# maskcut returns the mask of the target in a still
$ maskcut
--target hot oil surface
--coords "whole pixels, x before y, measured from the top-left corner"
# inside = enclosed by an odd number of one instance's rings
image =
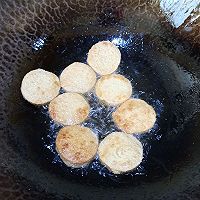
[[[47,106],[39,107],[32,107],[28,110],[34,114],[29,113],[35,125],[40,128],[37,129],[37,134],[29,135],[29,140],[31,145],[34,149],[40,155],[37,161],[50,172],[62,177],[71,177],[80,181],[93,181],[97,184],[104,183],[123,183],[132,182],[133,179],[137,181],[142,180],[152,181],[165,176],[173,175],[178,166],[182,163],[187,156],[187,150],[183,144],[188,138],[183,129],[183,123],[184,125],[197,110],[191,108],[191,102],[184,98],[184,94],[192,88],[194,93],[196,93],[198,82],[194,76],[187,71],[168,55],[163,55],[157,45],[152,44],[151,39],[143,34],[137,34],[119,35],[115,36],[109,35],[87,36],[78,36],[74,38],[70,37],[68,38],[58,34],[47,37],[43,48],[38,51],[38,46],[33,46],[33,50],[36,51],[33,61],[35,68],[42,68],[50,71],[59,76],[63,69],[70,64],[77,61],[86,63],[87,53],[91,46],[97,42],[103,40],[109,40],[119,46],[122,56],[121,63],[116,73],[122,74],[131,81],[133,88],[133,93],[132,97],[143,99],[153,106],[157,114],[157,120],[155,125],[148,133],[141,135],[137,135],[144,147],[144,157],[143,161],[139,167],[131,172],[120,175],[115,175],[111,173],[103,166],[99,162],[98,157],[86,167],[77,169],[73,169],[63,164],[55,149],[55,142],[56,136],[61,127],[50,119]],[[82,125],[90,128],[98,135],[100,140],[113,131],[119,131],[112,120],[112,113],[116,108],[104,105],[100,103],[93,91],[85,95],[89,102],[91,107],[90,116]],[[180,105],[190,106],[190,108],[184,108]],[[25,104],[25,106],[33,106],[31,105]],[[98,178],[99,183],[95,182]]]

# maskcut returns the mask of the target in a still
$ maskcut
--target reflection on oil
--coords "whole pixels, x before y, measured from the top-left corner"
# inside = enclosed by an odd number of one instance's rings
[[[122,34],[121,32],[119,36],[113,36],[108,38],[108,40],[109,40],[114,44],[119,47],[125,49],[123,48],[129,49],[130,47],[133,51],[134,48],[136,52],[137,51],[140,49],[141,51],[143,50],[144,36],[142,33],[134,34],[130,35],[130,34],[127,33],[129,32],[123,32]]]
[[[32,48],[36,51],[40,50],[41,49],[42,49],[45,44],[45,42],[47,38],[46,36],[42,36],[38,38],[34,41],[34,42],[32,46]]]

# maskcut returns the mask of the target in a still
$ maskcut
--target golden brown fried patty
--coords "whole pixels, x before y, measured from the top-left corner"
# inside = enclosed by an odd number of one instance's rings
[[[127,100],[132,94],[132,87],[130,81],[123,76],[118,74],[112,74],[110,75],[106,75],[102,77],[98,80],[96,85],[95,88],[96,94],[100,99],[104,101],[108,104],[113,105],[117,105]]]
[[[61,85],[63,88],[65,90],[69,92],[85,93],[92,89],[96,82],[96,74],[91,67],[83,63],[78,62],[74,62],[64,69],[60,76],[60,79]]]
[[[65,93],[60,95],[51,101],[49,105],[49,111],[51,118],[57,122],[58,122],[65,125],[73,125],[82,123],[88,116],[90,108],[89,104],[87,102],[83,96],[79,94],[75,93]]]
[[[104,138],[102,142],[100,144],[98,150],[99,157],[101,162],[111,171],[116,174],[118,174],[126,172],[132,170],[138,166],[141,162],[143,158],[143,149],[142,145],[139,140],[132,136],[122,132],[113,132]]]
[[[31,71],[25,75],[22,81],[21,87],[21,91],[24,98],[28,101],[33,104],[41,105],[47,103],[56,97],[59,93],[60,87],[60,83],[58,77],[54,74],[50,72],[46,71],[42,69],[37,69]]]
[[[110,74],[114,72],[118,67],[120,63],[121,58],[121,54],[119,50],[115,45],[108,41],[101,41],[92,46],[90,50],[89,51],[87,61],[88,63],[98,74],[103,75]]]
[[[156,114],[152,106],[151,106],[144,101],[139,99],[130,99],[123,103],[122,103],[112,115],[114,121],[119,128],[123,131],[127,133],[143,133],[147,131],[152,128],[156,120]]]
[[[80,167],[85,165],[89,163],[94,157],[96,154],[98,146],[98,139],[96,135],[88,128],[80,126],[69,126],[62,128],[59,132],[56,139],[56,149],[64,163],[68,166],[76,167]]]

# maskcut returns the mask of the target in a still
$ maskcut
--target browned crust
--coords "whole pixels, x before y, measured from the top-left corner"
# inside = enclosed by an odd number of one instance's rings
[[[98,139],[96,135],[88,128],[75,125],[77,126],[68,126],[61,129],[58,134],[56,140],[56,148],[61,157],[66,164],[67,162],[69,166],[81,166],[86,164],[92,160],[96,154],[98,146]]]
[[[147,131],[152,128],[156,120],[156,114],[153,108],[144,101],[143,100],[135,99],[129,99],[118,107],[116,111],[112,114],[113,119],[117,126],[122,130],[127,133],[143,133]]]

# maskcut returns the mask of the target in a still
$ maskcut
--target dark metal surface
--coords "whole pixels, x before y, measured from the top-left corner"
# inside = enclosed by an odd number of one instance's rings
[[[153,2],[131,1],[96,1],[47,1],[40,2],[34,1],[8,1],[0,3],[0,39],[1,43],[0,56],[0,85],[1,102],[0,117],[1,122],[0,129],[0,195],[1,199],[95,199],[188,199],[200,199],[199,187],[200,183],[200,168],[199,101],[200,77],[198,48],[193,50],[192,45],[174,36],[173,31],[164,20],[157,4]],[[45,107],[35,107],[26,102],[22,97],[20,91],[20,84],[23,77],[29,70],[41,67],[58,75],[67,65],[75,61],[86,62],[86,54],[91,46],[99,40],[110,40],[118,45],[122,53],[122,61],[118,72],[124,75],[131,80],[134,90],[134,97],[143,99],[153,105],[158,115],[157,123],[149,133],[140,138],[144,146],[146,154],[145,160],[139,168],[131,173],[115,176],[111,174],[96,160],[88,168],[81,170],[72,170],[63,165],[55,152],[54,139],[59,128],[55,126],[49,118]],[[90,93],[88,97],[94,111],[91,115],[91,120],[84,124],[96,130],[101,139],[112,130],[117,130],[110,117],[111,109],[100,105]]]

